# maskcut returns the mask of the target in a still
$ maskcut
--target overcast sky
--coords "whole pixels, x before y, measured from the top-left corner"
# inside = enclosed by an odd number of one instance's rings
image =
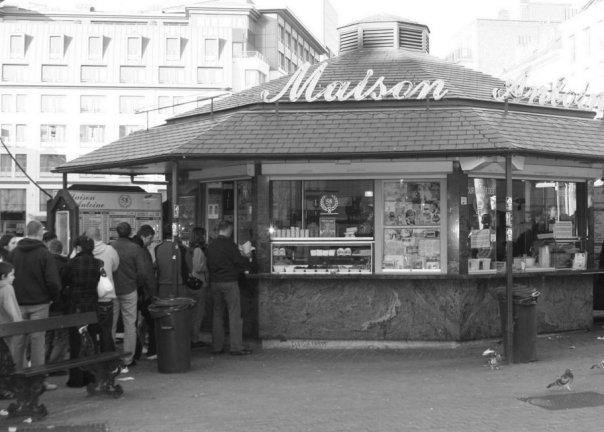
[[[496,18],[500,10],[507,9],[514,15],[520,5],[520,0],[329,0],[337,11],[339,26],[370,15],[381,13],[394,14],[415,21],[427,24],[431,31],[431,52],[436,55],[445,55],[449,49],[448,42],[454,34],[466,24],[477,18]],[[76,7],[87,8],[92,6],[101,11],[133,11],[154,9],[159,10],[170,6],[196,3],[195,1],[175,0],[41,0],[34,1],[23,0],[5,0],[5,5],[16,5],[24,7],[38,5],[52,9],[68,10]],[[277,5],[288,7],[313,31],[319,33],[316,23],[316,9],[307,6],[321,0],[254,0],[258,7]],[[588,0],[546,0],[557,3],[572,3],[576,8]]]

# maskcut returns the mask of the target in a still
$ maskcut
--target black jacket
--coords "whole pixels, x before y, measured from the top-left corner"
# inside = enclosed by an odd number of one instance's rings
[[[8,261],[12,263],[15,268],[15,275],[14,288],[19,305],[36,305],[49,303],[58,297],[61,287],[61,283],[59,273],[53,257],[42,241],[29,238],[25,238],[20,240],[17,246],[9,255]]]
[[[245,270],[249,270],[251,266],[249,259],[243,256],[240,252],[237,245],[229,238],[223,236],[219,236],[211,241],[207,249],[207,259],[210,278],[210,283],[217,282],[237,282],[240,276]]]
[[[103,261],[96,259],[91,253],[78,253],[74,258],[70,260],[65,272],[66,282],[70,287],[70,293],[69,308],[70,312],[78,312],[95,311],[98,300],[97,286],[101,275],[100,270],[103,265]]]

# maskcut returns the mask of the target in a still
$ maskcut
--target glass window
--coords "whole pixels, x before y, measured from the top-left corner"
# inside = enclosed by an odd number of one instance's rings
[[[0,175],[4,177],[12,177],[13,162],[11,157],[7,154],[0,154]]]
[[[120,83],[140,83],[144,81],[144,77],[145,67],[143,66],[120,66]]]
[[[279,26],[279,39],[283,44],[285,41],[285,30],[284,26],[280,25]]]
[[[218,39],[205,39],[205,45],[204,58],[205,62],[217,62],[219,59],[219,43]]]
[[[241,244],[253,240],[253,207],[252,184],[253,183],[249,180],[236,181],[237,195],[237,220],[236,222],[237,232],[235,237],[240,245]]]
[[[444,266],[442,252],[443,244],[441,240],[442,223],[441,212],[441,183],[436,181],[418,181],[391,180],[383,182],[383,198],[384,202],[383,217],[384,228],[382,270],[386,272],[391,271],[441,271]]]
[[[45,175],[52,174],[50,171],[60,165],[64,164],[66,161],[66,156],[58,154],[40,154],[40,173]]]
[[[284,70],[286,69],[285,58],[285,54],[280,52],[279,55],[279,67]]]
[[[27,65],[3,64],[2,67],[2,80],[4,81],[21,82],[26,81],[28,76],[27,73]]]
[[[24,35],[10,35],[10,58],[23,58],[25,53],[25,48]]]
[[[271,222],[274,229],[278,230],[277,237],[309,237],[320,238],[373,237],[374,227],[373,191],[374,186],[372,180],[318,180],[314,181],[272,181],[271,186]]]
[[[86,83],[101,83],[106,82],[107,78],[107,66],[81,66],[81,82]]]
[[[65,142],[65,131],[66,125],[56,125],[44,124],[40,126],[40,142],[47,142],[51,143],[56,142]]]
[[[215,67],[198,67],[197,72],[197,77],[198,83],[202,84],[211,85],[218,85],[223,83],[223,68]]]
[[[158,112],[164,114],[172,114],[173,112],[173,100],[171,96],[159,96],[158,99]]]
[[[245,84],[246,88],[247,88],[261,84],[265,82],[265,74],[257,70],[253,70],[247,69],[245,71]]]
[[[16,161],[20,166],[23,170],[27,171],[27,155],[25,154],[15,154],[15,157]],[[15,176],[19,177],[24,176],[25,176],[24,172],[15,164]]]
[[[1,112],[12,112],[13,110],[13,95],[9,94],[2,94],[0,98],[1,102],[0,101],[0,106]]]
[[[566,268],[571,267],[575,252],[584,253],[579,237],[576,218],[577,206],[577,184],[572,182],[513,180],[513,242],[514,270],[546,268]],[[473,178],[469,180],[470,232],[470,256],[469,269],[472,273],[478,270],[504,270],[505,254],[506,211],[505,206],[505,180]],[[481,258],[491,258],[490,266],[484,262],[475,261]]]
[[[173,99],[173,107],[174,113],[178,113],[183,112],[187,110],[187,104],[184,104],[185,100],[186,99],[182,96],[174,96]]]
[[[127,60],[140,60],[142,57],[142,39],[139,37],[127,37]]]
[[[26,141],[26,125],[24,124],[17,124],[16,127],[16,131],[15,135],[17,143],[21,143]]]
[[[103,143],[105,140],[105,125],[80,125],[80,142],[85,143]]]
[[[184,83],[185,79],[185,67],[173,67],[159,66],[159,83],[163,83],[174,84]]]
[[[103,38],[99,36],[93,36],[88,38],[88,59],[93,60],[98,60],[102,59],[102,48]]]
[[[82,95],[80,98],[80,113],[100,113],[105,112],[105,101],[106,97],[102,95]]]
[[[120,103],[119,109],[120,113],[133,114],[144,106],[145,100],[145,96],[120,96],[119,101],[119,105]]]
[[[63,42],[63,36],[50,36],[49,41],[49,59],[59,59],[63,58],[64,53]]]
[[[11,126],[7,124],[4,124],[0,125],[0,137],[6,142],[10,142],[11,134]]]
[[[65,112],[66,103],[66,99],[67,99],[65,95],[41,95],[41,112],[46,113],[60,113]]]
[[[27,95],[21,94],[17,94],[16,97],[16,112],[26,112],[26,109]]]
[[[233,57],[235,58],[239,58],[243,57],[244,50],[244,46],[243,42],[233,42],[232,45]]]
[[[39,194],[39,211],[43,212],[47,211],[47,203],[50,199],[44,192],[40,191]],[[58,190],[56,189],[44,189],[54,198],[58,192]]]
[[[181,47],[180,38],[166,38],[166,60],[180,60],[181,56]]]
[[[25,212],[26,208],[26,189],[0,189],[0,207],[2,211],[13,212]]]
[[[68,67],[64,65],[42,65],[42,81],[44,82],[59,83],[66,82],[68,78]]]
[[[120,125],[119,128],[119,138],[122,138],[132,133],[133,132],[143,129],[143,126],[139,125]]]

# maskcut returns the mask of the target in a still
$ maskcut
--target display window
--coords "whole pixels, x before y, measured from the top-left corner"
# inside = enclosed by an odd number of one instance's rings
[[[558,269],[584,269],[587,261],[585,249],[586,239],[580,237],[577,216],[577,183],[546,180],[513,180],[512,212],[514,271],[544,271]],[[470,208],[468,246],[470,250],[468,265],[469,273],[492,272],[505,272],[505,240],[506,224],[505,181],[500,179],[470,178],[468,186],[468,204]]]
[[[446,267],[446,243],[442,235],[444,224],[444,218],[441,210],[444,206],[444,190],[443,183],[439,181],[424,181],[386,180],[382,183],[382,241],[381,272],[442,272]]]

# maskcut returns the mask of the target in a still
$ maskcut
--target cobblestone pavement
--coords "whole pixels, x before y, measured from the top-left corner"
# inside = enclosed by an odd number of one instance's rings
[[[258,432],[316,431],[321,432],[352,431],[515,431],[603,431],[604,407],[597,407],[550,411],[519,400],[523,398],[566,392],[545,390],[545,386],[569,367],[575,372],[574,392],[604,392],[604,369],[590,370],[590,366],[604,357],[603,328],[594,331],[539,338],[539,362],[508,366],[494,372],[485,367],[481,353],[489,344],[475,344],[456,349],[388,351],[260,351],[248,357],[214,356],[203,350],[194,351],[193,370],[187,374],[167,375],[155,373],[155,362],[141,361],[131,374],[133,381],[124,381],[125,397],[118,400],[84,397],[84,391],[64,388],[42,396],[51,413],[45,424],[75,424],[107,422],[112,431],[235,431]]]

